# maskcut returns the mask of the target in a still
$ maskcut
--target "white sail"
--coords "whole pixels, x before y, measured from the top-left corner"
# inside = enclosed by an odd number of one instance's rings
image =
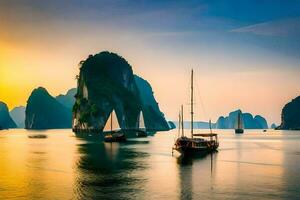
[[[107,121],[103,130],[104,131],[115,131],[120,129],[120,128],[117,118],[115,111],[113,110],[110,115]]]
[[[137,128],[142,129],[146,129],[145,125],[144,120],[143,112],[141,111],[140,110],[139,119],[139,127]]]

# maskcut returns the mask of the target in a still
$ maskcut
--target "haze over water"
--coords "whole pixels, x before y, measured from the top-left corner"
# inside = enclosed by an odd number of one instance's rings
[[[71,130],[28,131],[20,129],[16,130],[1,131],[0,138],[0,195],[1,199],[137,199],[259,199],[297,199],[300,195],[300,176],[298,172],[300,165],[300,131],[277,131],[269,130],[266,134],[260,130],[246,131],[245,135],[235,135],[232,130],[219,130],[220,147],[218,153],[201,158],[185,160],[176,153],[172,156],[171,149],[177,131],[160,132],[151,137],[140,139],[133,139],[123,144],[110,144],[99,141],[82,139],[75,137]],[[45,139],[31,139],[26,136],[32,134],[45,134],[49,137]]]

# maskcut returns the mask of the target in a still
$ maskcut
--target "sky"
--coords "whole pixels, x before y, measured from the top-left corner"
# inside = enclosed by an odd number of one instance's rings
[[[254,115],[262,115],[271,123],[280,124],[281,108],[292,99],[300,95],[300,0],[223,0],[191,1],[99,0],[12,0],[6,1],[0,0],[0,101],[6,102],[11,110],[14,106],[25,105],[32,90],[43,85],[54,97],[76,86],[75,76],[79,72],[78,63],[92,54],[107,50],[117,53],[126,59],[131,65],[134,72],[150,82],[160,107],[168,119],[176,120],[180,105],[184,104],[188,113],[190,71],[193,67],[195,74],[196,120],[207,120],[211,118],[214,122],[219,117],[239,108]]]

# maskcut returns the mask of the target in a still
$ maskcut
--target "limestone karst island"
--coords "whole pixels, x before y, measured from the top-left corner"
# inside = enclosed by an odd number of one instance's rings
[[[77,78],[77,92],[75,96],[75,103],[73,107],[73,129],[77,131],[102,131],[111,112],[115,109],[116,117],[121,129],[134,128],[138,128],[139,115],[142,110],[146,129],[157,131],[169,130],[169,126],[154,97],[152,89],[149,83],[145,80],[137,75],[134,74],[132,68],[125,59],[114,53],[106,52],[102,52],[95,55],[90,55],[86,60],[81,63],[79,76]]]

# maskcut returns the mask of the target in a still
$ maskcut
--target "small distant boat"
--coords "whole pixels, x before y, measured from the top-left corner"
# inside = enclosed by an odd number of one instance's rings
[[[217,134],[211,132],[211,120],[210,123],[210,133],[196,134],[194,133],[193,126],[193,113],[194,115],[193,108],[193,71],[192,69],[191,78],[191,138],[187,137],[184,135],[183,110],[183,106],[181,106],[181,111],[179,114],[179,135],[181,132],[181,137],[178,137],[172,149],[173,150],[175,150],[184,155],[188,155],[192,154],[193,155],[210,153],[216,151],[219,146],[219,144]]]
[[[126,137],[124,133],[121,131],[116,114],[114,110],[113,110],[110,115],[107,121],[103,130],[104,135],[105,133],[104,140],[106,142],[122,142],[126,141]]]
[[[244,132],[243,126],[242,123],[242,117],[241,112],[238,112],[237,121],[237,127],[235,129],[235,133],[238,134],[243,134]]]
[[[35,139],[43,139],[47,138],[47,135],[39,134],[36,134],[32,135],[28,135],[28,138]]]
[[[143,112],[141,111],[140,110],[139,117],[138,126],[138,130],[136,132],[136,136],[139,137],[147,137],[146,127],[145,125]]]

